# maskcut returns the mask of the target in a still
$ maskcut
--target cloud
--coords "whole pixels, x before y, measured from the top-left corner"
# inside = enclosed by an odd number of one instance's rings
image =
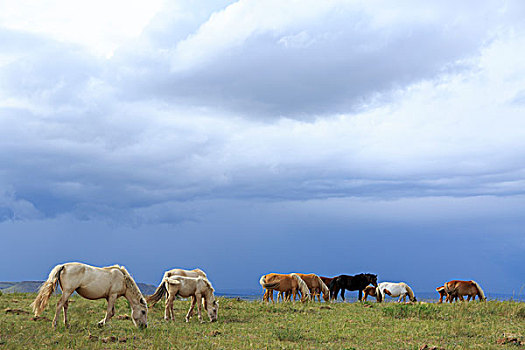
[[[169,12],[157,14],[138,41],[122,46],[111,59],[101,59],[80,46],[12,30],[1,31],[8,44],[3,47],[0,93],[0,179],[11,191],[4,205],[12,213],[17,203],[26,203],[40,214],[52,217],[70,212],[83,220],[105,217],[134,223],[199,221],[200,211],[190,203],[206,199],[247,199],[273,201],[360,197],[386,199],[425,197],[513,196],[523,194],[523,153],[525,137],[522,118],[524,105],[519,102],[523,92],[525,67],[518,53],[523,51],[525,31],[512,17],[516,10],[512,1],[506,9],[492,2],[470,14],[463,5],[424,7],[408,2],[406,7],[375,7],[374,3],[288,3],[280,16],[255,2],[242,1],[226,7],[220,2],[198,8],[192,17],[189,4],[166,5]],[[472,21],[476,16],[495,12],[488,22]],[[19,41],[32,45],[31,54]],[[258,12],[257,20],[245,15]]]
[[[178,42],[163,47],[162,53],[145,61],[139,76],[130,75],[124,84],[138,87],[131,96],[161,99],[168,103],[210,106],[253,117],[274,120],[283,116],[301,120],[311,120],[312,116],[356,111],[376,96],[421,80],[429,79],[445,71],[459,71],[466,68],[461,64],[463,59],[478,55],[480,46],[501,26],[513,26],[520,22],[512,16],[518,5],[510,2],[507,9],[493,3],[473,7],[449,3],[429,6],[407,1],[402,6],[382,3],[332,1],[326,2],[273,2],[239,1],[215,13],[194,32]],[[475,19],[481,17],[488,19],[483,23]],[[153,71],[148,73],[149,64]]]

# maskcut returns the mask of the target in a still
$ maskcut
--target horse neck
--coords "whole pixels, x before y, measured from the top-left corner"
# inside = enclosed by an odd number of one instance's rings
[[[138,287],[135,283],[129,276],[125,276],[125,286],[126,290],[125,291],[124,296],[128,301],[132,307],[132,309],[135,305],[140,304],[140,302],[142,295]]]

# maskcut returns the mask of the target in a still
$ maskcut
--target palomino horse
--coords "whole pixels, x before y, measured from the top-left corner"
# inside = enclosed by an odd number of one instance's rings
[[[447,293],[444,286],[439,286],[441,287],[437,287],[436,290],[438,292],[440,296],[438,303],[442,303],[443,301],[444,296],[445,298],[445,302],[451,302],[460,298],[461,298],[463,302],[464,300],[462,296],[460,297],[457,295],[452,296]]]
[[[320,303],[321,299],[321,291],[323,294],[323,298],[325,302],[329,302],[330,296],[329,290],[325,283],[321,279],[320,277],[312,273],[308,274],[296,273],[307,285],[311,293],[314,302],[316,295]]]
[[[161,281],[154,294],[148,297],[148,304],[150,299],[152,302],[150,305],[150,307],[154,306],[166,292],[165,290],[164,283],[165,279],[173,276],[196,277],[202,277],[206,279],[208,278],[205,272],[198,268],[191,270],[186,270],[178,268],[174,268],[176,269],[169,270],[165,272]],[[208,307],[204,304],[205,310]],[[161,294],[159,298],[158,296],[159,292]],[[205,299],[203,299],[203,303],[205,303]]]
[[[295,301],[298,290],[300,291],[302,295],[301,299],[302,303],[310,298],[310,293],[308,287],[304,281],[296,274],[292,273],[288,275],[284,274],[271,273],[266,275],[261,276],[259,283],[265,290],[263,300],[268,302],[270,298],[273,303],[273,290],[277,290],[279,292],[291,292],[293,296],[293,300]]]
[[[444,286],[445,292],[452,297],[459,297],[462,302],[463,300],[463,296],[467,294],[467,301],[473,300],[478,296],[480,301],[486,301],[485,295],[483,291],[477,282],[473,281],[467,281],[453,280],[445,283]]]
[[[320,278],[326,286],[329,286],[331,282],[333,279],[333,277],[329,277],[319,276]]]
[[[362,290],[371,283],[377,288],[377,275],[368,273],[364,274],[363,273],[354,276],[342,275],[333,278],[330,284],[330,295],[332,299],[337,299],[337,295],[341,289],[341,296],[344,302],[344,294],[345,290],[359,290],[359,300],[362,301]]]
[[[389,282],[383,282],[378,284],[377,290],[380,294],[378,300],[385,300],[385,295],[389,295],[393,297],[399,297],[398,302],[405,301],[407,296],[409,297],[410,301],[415,302],[418,300],[415,297],[412,289],[406,283],[402,282],[397,283]]]
[[[80,263],[73,262],[55,266],[51,271],[47,280],[39,289],[38,295],[31,305],[34,311],[35,317],[40,315],[47,305],[50,297],[59,282],[62,291],[62,295],[57,304],[52,325],[56,328],[58,316],[62,308],[64,312],[64,325],[68,326],[67,312],[68,308],[68,299],[75,290],[82,297],[92,300],[104,298],[108,301],[106,316],[99,322],[100,326],[105,325],[115,313],[114,303],[118,297],[124,296],[130,304],[133,323],[137,326],[143,328],[147,327],[147,303],[133,279],[125,268],[117,265],[100,268]]]
[[[211,322],[215,322],[218,317],[218,311],[219,305],[213,294],[214,290],[209,280],[200,276],[196,277],[172,276],[163,280],[164,289],[167,291],[167,299],[165,309],[165,320],[174,319],[173,310],[173,302],[176,296],[180,296],[184,298],[192,297],[192,299],[190,308],[185,318],[186,322],[189,322],[189,320],[193,314],[195,304],[197,304],[198,314],[199,321],[203,322],[201,314],[201,302],[196,302],[202,298],[206,300],[207,309],[206,310]]]

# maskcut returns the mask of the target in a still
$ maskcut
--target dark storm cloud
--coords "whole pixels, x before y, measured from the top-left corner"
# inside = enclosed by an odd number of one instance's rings
[[[281,28],[256,32],[244,40],[241,45],[233,45],[213,54],[212,58],[180,70],[176,63],[166,62],[166,57],[148,57],[140,61],[140,75],[131,74],[122,81],[129,89],[124,90],[123,98],[149,98],[162,99],[169,102],[208,106],[236,112],[240,114],[274,119],[285,116],[301,119],[311,119],[319,115],[353,111],[377,95],[435,75],[441,72],[465,69],[455,61],[476,55],[492,26],[502,18],[490,19],[485,27],[473,22],[477,16],[488,16],[493,7],[472,12],[462,8],[460,13],[447,14],[428,22],[412,17],[402,18],[386,27],[376,25],[372,14],[356,9],[336,7],[311,22],[285,25]],[[166,51],[173,48],[173,43],[164,43]],[[195,40],[191,35],[186,41]],[[491,13],[490,18],[499,16]]]

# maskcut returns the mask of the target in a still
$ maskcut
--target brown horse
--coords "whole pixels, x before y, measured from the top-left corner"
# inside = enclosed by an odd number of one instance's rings
[[[445,302],[450,302],[450,303],[455,300],[457,301],[460,298],[463,300],[464,300],[462,296],[460,297],[458,295],[451,296],[445,291],[445,287],[443,286],[439,286],[441,287],[437,287],[436,290],[439,293],[440,297],[438,303],[442,303],[443,302],[443,298],[445,298]]]
[[[284,293],[291,292],[293,296],[293,300],[295,301],[298,291],[300,291],[302,295],[301,299],[302,303],[310,298],[310,293],[307,285],[297,274],[293,273],[288,275],[286,274],[271,273],[266,275],[261,276],[259,283],[266,290],[263,296],[263,300],[269,302],[270,298],[274,303],[273,295],[273,291],[284,292]]]
[[[381,302],[381,293],[378,293],[377,291],[377,287],[371,286],[367,286],[363,291],[363,301],[366,301],[369,295],[375,297],[378,302]],[[391,296],[391,292],[386,289],[384,290],[385,294],[386,294]]]
[[[329,302],[330,298],[329,289],[326,285],[321,279],[320,277],[312,273],[308,274],[297,273],[306,284],[311,292],[312,297],[315,302],[316,296],[320,303],[321,299],[321,291],[323,294],[323,298],[325,302]]]
[[[445,283],[444,286],[445,292],[452,297],[459,297],[462,302],[464,297],[462,296],[467,295],[467,301],[474,300],[478,296],[480,301],[486,301],[485,295],[483,291],[477,282],[473,281],[467,281],[453,280]]]

